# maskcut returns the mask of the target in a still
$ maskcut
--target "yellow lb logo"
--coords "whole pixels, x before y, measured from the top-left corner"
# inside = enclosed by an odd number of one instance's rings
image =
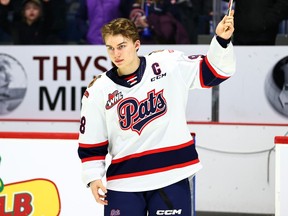
[[[60,199],[57,187],[52,181],[45,179],[33,179],[31,180],[9,184],[3,186],[3,181],[0,182],[0,188],[2,183],[2,193],[0,189],[0,214],[0,215],[11,216],[33,216],[31,215],[40,216],[49,216],[53,215],[58,216],[60,213]]]

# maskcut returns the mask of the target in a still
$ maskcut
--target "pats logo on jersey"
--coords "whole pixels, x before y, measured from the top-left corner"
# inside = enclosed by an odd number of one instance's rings
[[[116,89],[113,93],[109,93],[108,95],[108,99],[106,103],[106,106],[105,106],[107,110],[110,109],[116,104],[123,98],[123,96],[122,92],[120,92],[117,90]]]
[[[163,92],[164,90],[157,92],[153,90],[149,92],[148,91],[147,96],[144,100],[140,101],[136,98],[132,97],[126,98],[119,103],[117,108],[119,119],[119,123],[122,130],[127,130],[131,129],[131,130],[136,132],[140,135],[143,129],[151,122],[163,115],[167,112],[167,104]]]

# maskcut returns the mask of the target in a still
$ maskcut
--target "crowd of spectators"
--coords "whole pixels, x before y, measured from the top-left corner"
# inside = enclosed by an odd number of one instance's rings
[[[10,40],[12,44],[22,45],[57,44],[61,44],[65,43],[64,32],[66,25],[66,4],[65,0],[0,0],[1,3],[0,8],[0,21],[1,35],[5,34],[9,41]]]
[[[198,44],[199,35],[206,35],[213,34],[213,25],[211,28],[211,21],[213,18],[213,0],[96,0],[0,0],[0,44],[34,45],[69,44],[103,44],[100,30],[101,26],[115,18],[120,17],[125,17],[134,21],[139,30],[143,44]],[[233,42],[237,45],[273,45],[281,22],[288,18],[288,0],[235,0],[235,35]],[[224,6],[224,10],[220,13],[225,14],[225,5],[227,6],[229,0],[219,0]],[[256,41],[260,38],[264,39]]]

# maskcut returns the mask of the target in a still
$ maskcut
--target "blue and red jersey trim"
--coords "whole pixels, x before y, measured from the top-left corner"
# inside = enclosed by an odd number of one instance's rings
[[[208,88],[219,85],[222,82],[229,78],[231,76],[223,76],[217,73],[217,71],[212,67],[207,58],[207,56],[206,55],[200,64],[200,82],[202,87],[204,88]]]
[[[146,151],[141,153],[134,154],[129,156],[113,160],[112,161],[107,171],[107,181],[118,179],[140,176],[172,170],[173,169],[185,167],[199,162],[198,155],[195,148],[194,141],[192,140],[189,142],[175,146]]]
[[[92,144],[87,144],[79,143],[78,152],[78,154],[82,162],[82,163],[90,161],[99,160],[105,160],[105,158],[108,152],[108,141],[104,141],[104,142]],[[94,156],[91,156],[92,155]]]

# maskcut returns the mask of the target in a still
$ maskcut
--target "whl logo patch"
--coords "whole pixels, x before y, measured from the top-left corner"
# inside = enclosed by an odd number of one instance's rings
[[[122,92],[120,92],[117,90],[116,89],[113,93],[109,93],[108,95],[108,99],[106,103],[106,106],[105,106],[107,110],[110,109],[116,104],[123,98],[123,96]]]

